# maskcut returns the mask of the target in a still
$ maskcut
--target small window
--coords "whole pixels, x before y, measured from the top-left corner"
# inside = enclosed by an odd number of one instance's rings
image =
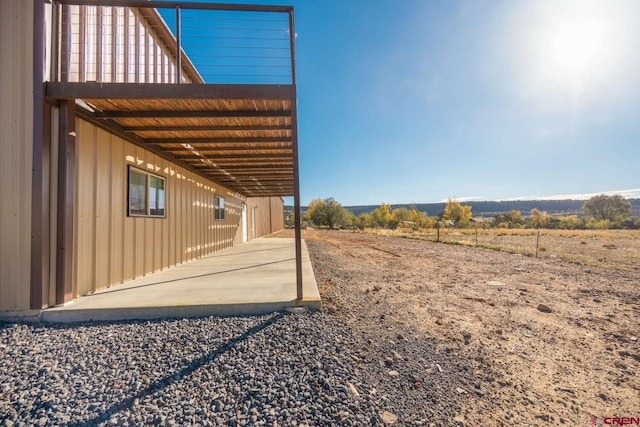
[[[224,220],[225,218],[224,203],[224,198],[216,196],[214,196],[214,218],[217,220]]]
[[[129,171],[128,200],[128,216],[134,216],[165,217],[165,178],[134,168],[130,166]]]

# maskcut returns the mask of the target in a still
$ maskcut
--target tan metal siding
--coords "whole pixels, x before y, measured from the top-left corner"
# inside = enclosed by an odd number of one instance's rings
[[[110,204],[110,209],[116,212],[126,212],[126,195],[123,199],[122,194],[126,194],[127,174],[124,158],[124,143],[121,139],[112,137],[110,143],[111,150],[110,165],[111,169]],[[125,276],[124,269],[125,251],[123,251],[125,230],[124,223],[124,215],[110,215],[111,230],[109,235],[112,240],[110,251],[110,262],[109,283],[118,283]]]
[[[270,212],[271,220],[271,232],[274,233],[283,229],[284,229],[284,202],[282,198],[278,197],[271,197],[270,200],[271,208]]]
[[[233,245],[241,234],[240,228],[242,197],[156,155],[107,132],[79,118],[77,126],[78,159],[77,164],[77,205],[75,274],[74,295],[83,295],[137,277],[206,255]],[[166,178],[166,218],[135,218],[127,216],[127,165],[132,165]],[[215,194],[225,198],[225,220],[214,220],[213,198]]]
[[[254,234],[256,238],[271,234],[284,228],[284,204],[281,198],[277,197],[255,197],[251,198],[247,198],[248,228],[248,235],[250,240]],[[251,227],[255,224],[255,234]],[[255,219],[251,218],[255,215]]]
[[[88,293],[93,291],[95,258],[94,253],[94,244],[95,230],[94,226],[95,214],[95,161],[95,150],[97,129],[85,122],[79,121],[77,125],[77,136],[81,135],[84,142],[76,145],[76,163],[77,167],[76,176],[76,211],[75,215],[76,221],[74,238],[75,242],[75,280],[78,285],[74,290],[74,297]]]
[[[0,5],[0,85],[0,153],[0,201],[0,298],[0,310],[17,310],[30,309],[30,262],[32,173],[33,117],[32,79],[33,59],[33,2],[20,0],[1,0]]]

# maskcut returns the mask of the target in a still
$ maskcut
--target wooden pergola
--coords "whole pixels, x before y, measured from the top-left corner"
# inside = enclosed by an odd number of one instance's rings
[[[60,123],[59,136],[60,152],[67,153],[66,160],[60,163],[59,181],[63,190],[58,196],[58,206],[64,214],[58,217],[58,231],[71,235],[73,224],[73,198],[75,133],[74,128],[75,116],[80,117],[246,197],[289,196],[294,197],[297,299],[302,301],[302,270],[295,63],[295,38],[293,8],[289,6],[269,6],[127,0],[54,0],[53,4],[60,16],[61,29],[53,32],[53,36],[62,38],[54,44],[62,51],[55,53],[53,68],[62,71],[45,84],[44,97],[60,106]],[[158,19],[157,8],[175,9],[178,15],[184,9],[287,13],[289,18],[290,84],[209,84],[204,82],[180,46],[180,26],[175,37],[168,32],[159,35],[175,45],[177,74],[188,73],[189,83],[162,83],[69,81],[65,74],[71,42],[65,31],[65,8],[71,5],[81,5],[137,8],[150,19]],[[71,251],[63,252],[57,256],[59,281],[65,284],[66,291],[71,291]],[[43,284],[32,282],[32,288],[38,296],[46,292],[37,292]],[[38,131],[46,135],[47,127],[45,122]]]

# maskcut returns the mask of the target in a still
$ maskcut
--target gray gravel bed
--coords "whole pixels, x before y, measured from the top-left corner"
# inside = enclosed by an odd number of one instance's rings
[[[273,314],[264,316],[97,323],[66,325],[0,324],[0,426],[55,425],[79,426],[100,425],[238,425],[273,426],[382,425],[381,410],[366,373],[352,356],[353,333],[326,313],[294,314]]]

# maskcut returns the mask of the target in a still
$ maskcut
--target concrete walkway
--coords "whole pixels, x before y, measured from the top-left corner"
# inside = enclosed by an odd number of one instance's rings
[[[320,297],[306,246],[303,241],[302,253],[303,279],[303,301],[296,304],[295,245],[293,238],[261,238],[191,262],[105,289],[90,295],[81,297],[66,305],[43,310],[41,320],[48,322],[64,322],[98,320],[144,319],[171,317],[187,317],[262,314],[300,305],[315,309],[320,309]]]

